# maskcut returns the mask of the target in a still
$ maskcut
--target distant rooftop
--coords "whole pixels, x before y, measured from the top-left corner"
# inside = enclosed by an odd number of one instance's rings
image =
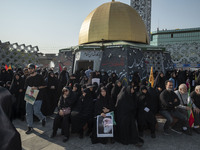
[[[168,44],[180,43],[184,43],[199,42],[200,40],[200,27],[196,28],[189,28],[183,29],[165,30],[158,30],[152,33],[151,34],[151,40],[150,44],[153,45],[157,46],[162,45],[162,46]]]
[[[150,34],[157,34],[161,33],[162,34],[169,33],[173,33],[186,32],[195,32],[193,31],[197,32],[195,31],[200,31],[200,27],[196,27],[198,28],[192,28],[178,29],[169,29],[171,30],[163,29],[159,30],[161,29],[157,29],[157,31],[154,31]]]

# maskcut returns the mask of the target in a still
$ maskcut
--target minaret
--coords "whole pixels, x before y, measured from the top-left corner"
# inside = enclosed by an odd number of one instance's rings
[[[151,5],[152,1],[151,3],[152,0],[131,0],[131,7],[132,7],[139,13],[143,20],[146,26],[147,31],[149,35],[149,39],[150,41],[151,26]]]

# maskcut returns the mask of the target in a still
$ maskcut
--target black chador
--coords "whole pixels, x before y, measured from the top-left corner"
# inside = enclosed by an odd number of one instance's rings
[[[12,96],[9,92],[9,91],[1,87],[0,88],[0,127],[1,125],[0,130],[0,150],[21,150],[21,140],[20,135],[15,128],[11,122],[9,118],[10,118],[12,109]]]
[[[118,141],[123,144],[136,144],[137,146],[141,146],[143,142],[144,141],[140,138],[139,137],[136,125],[137,104],[137,101],[135,92],[133,87],[132,86],[128,86],[127,88],[124,87],[119,94],[116,106],[116,117],[117,131],[117,135],[116,137],[117,141]]]
[[[117,97],[119,93],[122,88],[121,82],[118,80],[115,82],[115,85],[112,89],[111,93],[111,97],[114,103],[115,104],[116,104],[117,98]]]
[[[22,79],[20,74],[18,73],[16,73],[13,78],[10,89],[11,94],[15,97],[15,100],[13,105],[13,109],[12,116],[14,120],[16,117],[21,118],[25,115],[24,112],[25,106],[24,101],[25,103],[24,98],[24,80]]]
[[[137,117],[138,123],[139,135],[142,136],[143,136],[143,132],[145,128],[145,127],[150,128],[151,132],[151,137],[154,138],[155,138],[155,130],[156,120],[155,116],[153,112],[154,108],[155,107],[153,102],[152,101],[151,96],[148,92],[146,86],[142,85],[140,89],[140,91],[138,95],[138,119]]]
[[[158,89],[159,88],[162,92],[165,88],[165,83],[166,79],[163,73],[164,72],[160,72],[160,74],[159,72],[155,79],[153,88],[156,89]]]
[[[99,142],[104,144],[107,143],[108,139],[109,138],[97,138],[97,123],[96,125],[97,121],[96,116],[101,115],[103,116],[110,112],[114,111],[114,104],[112,100],[107,92],[107,88],[103,87],[102,87],[100,91],[100,95],[99,95],[95,104],[94,111],[94,116],[95,116],[94,120],[94,124],[92,134],[91,140],[93,144],[97,143]]]
[[[70,88],[68,87],[64,87],[62,91],[63,93],[61,97],[60,98],[58,105],[58,112],[59,112],[56,116],[54,120],[53,127],[53,132],[51,136],[52,137],[56,136],[57,131],[60,126],[61,128],[62,133],[64,136],[63,142],[66,142],[69,138],[70,121],[70,116],[71,108],[75,102],[73,94]],[[67,110],[68,112],[68,113],[66,112]]]
[[[58,103],[58,98],[59,100],[57,93],[58,84],[58,80],[55,76],[53,72],[49,72],[47,79],[46,77],[46,82],[47,86],[46,91],[47,92],[46,95],[45,101],[43,101],[43,114],[47,115],[51,115],[53,114],[56,107]]]
[[[93,118],[93,109],[94,111],[93,99],[90,93],[90,90],[86,88],[87,89],[84,89],[82,93],[83,93],[80,97],[75,106],[74,109],[71,114],[72,128],[72,133],[80,133],[80,137],[83,136],[83,128],[90,119]]]

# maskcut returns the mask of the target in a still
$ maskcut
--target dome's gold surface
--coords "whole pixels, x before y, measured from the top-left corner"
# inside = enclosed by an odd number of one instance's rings
[[[138,13],[130,6],[126,4],[119,2],[112,1],[114,2],[112,2],[107,3],[103,4],[94,10],[87,16],[82,25],[81,28],[79,35],[79,44],[89,43],[94,42],[98,42],[103,40],[106,41],[119,41],[117,40],[130,41],[144,43],[148,43],[148,36],[146,28],[144,23]]]

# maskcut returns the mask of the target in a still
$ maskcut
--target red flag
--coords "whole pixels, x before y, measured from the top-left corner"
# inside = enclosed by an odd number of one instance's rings
[[[62,70],[61,64],[59,62],[59,72],[63,71]]]
[[[6,64],[5,66],[6,72],[8,70],[8,66]]]
[[[188,110],[189,123],[190,127],[192,127],[194,123],[194,116],[192,110]],[[192,108],[192,101],[190,96],[190,92],[191,88],[189,83],[188,97],[187,104],[188,102],[188,107]]]
[[[189,124],[191,128],[194,122],[194,118],[192,110],[191,113],[189,117]]]

